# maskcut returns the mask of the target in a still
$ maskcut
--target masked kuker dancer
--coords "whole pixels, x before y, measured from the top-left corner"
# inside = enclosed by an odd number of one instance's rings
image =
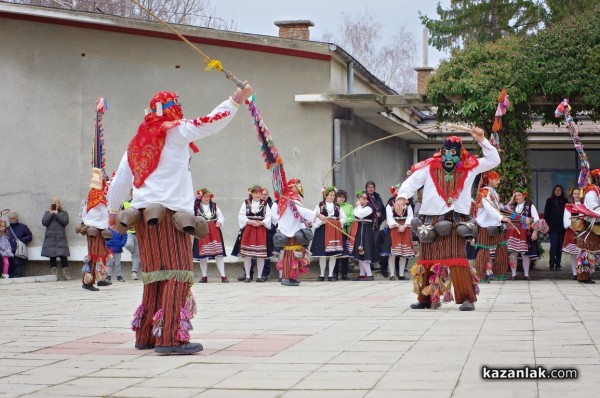
[[[409,199],[423,186],[423,199],[418,218],[412,220],[421,241],[419,260],[412,270],[414,290],[418,295],[418,302],[410,306],[414,309],[435,308],[441,307],[441,301],[447,302],[453,299],[450,289],[453,284],[456,303],[462,303],[460,310],[467,311],[475,308],[478,279],[466,258],[466,239],[472,237],[474,226],[469,217],[471,202],[470,196],[472,185],[477,174],[490,170],[500,164],[500,158],[497,150],[484,136],[484,131],[478,127],[469,131],[482,149],[484,157],[478,158],[463,148],[461,139],[455,136],[448,137],[441,150],[432,157],[411,167],[411,174],[402,184],[396,196],[396,213],[401,215]]]
[[[209,115],[190,120],[184,118],[177,94],[170,92],[159,92],[150,100],[150,107],[136,134],[131,141],[108,191],[108,201],[112,225],[117,221],[121,228],[129,229],[137,223],[136,230],[142,262],[142,277],[144,284],[142,303],[135,312],[132,327],[136,332],[136,349],[153,349],[160,354],[191,354],[202,350],[201,343],[190,343],[191,318],[196,310],[190,288],[194,278],[191,240],[188,232],[201,240],[208,232],[206,221],[194,215],[194,192],[191,175],[188,168],[190,152],[188,148],[194,141],[219,132],[232,120],[240,104],[251,95],[252,89],[248,84],[242,89],[238,88],[231,96],[216,107]],[[116,216],[121,205],[134,185],[131,207]]]
[[[600,250],[600,237],[595,230],[591,228],[590,221],[596,224],[600,223],[600,169],[594,169],[589,172],[589,181],[584,191],[583,205],[585,209],[586,219],[586,223],[583,231],[577,236],[576,240],[577,246],[581,251],[578,258],[576,271],[577,273],[577,282],[587,284],[594,284],[595,282],[591,277],[596,265],[599,264]],[[566,205],[570,208],[572,206]]]

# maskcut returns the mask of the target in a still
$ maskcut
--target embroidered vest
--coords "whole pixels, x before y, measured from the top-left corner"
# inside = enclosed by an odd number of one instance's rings
[[[196,207],[196,215],[204,218],[208,221],[210,221],[217,218],[217,207],[216,203],[212,202],[209,203],[209,209],[210,213],[205,213],[204,209],[201,203],[202,202],[199,202]]]
[[[248,199],[246,201],[245,199],[246,211],[246,217],[252,220],[257,220],[261,221],[264,220],[265,216],[265,211],[266,202],[262,200],[260,202],[260,208],[259,206],[258,212],[254,213],[252,210],[252,200]]]
[[[319,203],[319,206],[320,214],[330,218],[334,218],[339,219],[340,213],[340,209],[339,204],[335,203],[336,202],[333,203],[334,207],[334,209],[333,214],[329,214],[326,205],[326,203],[327,202],[323,201]]]

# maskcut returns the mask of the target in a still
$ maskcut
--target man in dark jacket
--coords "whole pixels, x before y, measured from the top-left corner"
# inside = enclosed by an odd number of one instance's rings
[[[13,254],[16,253],[17,245],[16,239],[18,239],[27,245],[32,239],[32,234],[28,227],[25,224],[19,223],[19,212],[13,211],[8,214],[10,226],[8,233],[8,237],[10,242]],[[25,258],[20,258],[15,256],[10,259],[11,262],[9,272],[11,278],[24,277],[24,269],[28,260]]]

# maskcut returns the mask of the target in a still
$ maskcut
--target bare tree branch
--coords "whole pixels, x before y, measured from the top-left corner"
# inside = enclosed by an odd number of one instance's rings
[[[381,37],[382,25],[374,18],[369,9],[365,9],[354,16],[342,11],[342,20],[335,34],[328,32],[322,35],[321,41],[337,43],[352,55],[376,76],[397,91],[403,93],[414,92],[416,88],[416,75],[414,71],[415,62],[416,42],[412,35],[402,26],[398,28],[397,32],[391,39],[389,44],[381,45]]]

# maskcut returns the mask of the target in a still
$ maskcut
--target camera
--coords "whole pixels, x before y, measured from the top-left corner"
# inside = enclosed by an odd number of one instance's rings
[[[57,208],[56,204],[54,202],[51,206],[51,210],[56,210]]]

